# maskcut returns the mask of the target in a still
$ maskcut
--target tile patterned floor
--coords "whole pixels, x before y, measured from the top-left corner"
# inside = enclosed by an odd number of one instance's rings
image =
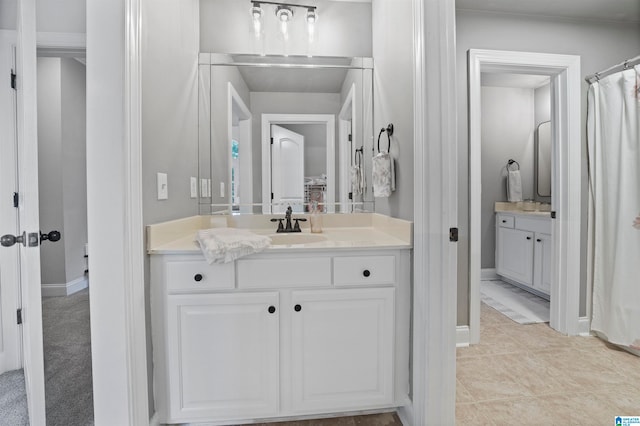
[[[518,325],[483,303],[481,313],[481,344],[457,349],[457,386],[456,425],[533,425],[552,424],[585,425],[614,425],[614,415],[640,416],[640,358],[626,352],[593,337],[566,337],[554,331],[546,324]]]

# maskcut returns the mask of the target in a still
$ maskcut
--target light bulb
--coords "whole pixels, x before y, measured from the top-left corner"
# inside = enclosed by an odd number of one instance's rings
[[[278,6],[276,10],[276,15],[278,19],[282,22],[287,22],[291,20],[293,16],[293,12],[289,7],[283,6]]]
[[[307,21],[309,24],[313,24],[316,22],[317,18],[317,14],[315,10],[316,9],[313,9],[309,8],[307,12]]]

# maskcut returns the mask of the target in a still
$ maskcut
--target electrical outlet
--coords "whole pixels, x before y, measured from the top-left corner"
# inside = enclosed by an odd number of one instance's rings
[[[198,194],[197,179],[196,177],[191,177],[190,180],[190,197],[193,198],[197,198]]]
[[[157,173],[157,191],[158,195],[157,196],[158,200],[167,200],[168,198],[168,178],[166,173]]]

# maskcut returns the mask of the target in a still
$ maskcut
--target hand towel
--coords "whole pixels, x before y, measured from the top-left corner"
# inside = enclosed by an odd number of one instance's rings
[[[218,263],[228,263],[240,257],[259,252],[268,247],[271,243],[271,239],[267,236],[259,235],[243,229],[231,228],[211,228],[213,229],[200,230],[197,232],[196,239],[206,260],[209,264]]]
[[[507,178],[507,198],[509,202],[518,202],[523,200],[522,195],[522,190],[521,175],[519,170],[509,170]]]
[[[388,152],[381,152],[373,157],[372,164],[373,192],[375,197],[389,197],[395,189],[395,167],[393,158]]]
[[[362,169],[360,165],[355,165],[351,167],[350,173],[352,192],[355,195],[359,195],[363,194],[364,190],[364,178]]]

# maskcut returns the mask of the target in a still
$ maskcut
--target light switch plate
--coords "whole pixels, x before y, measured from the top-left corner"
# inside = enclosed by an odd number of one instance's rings
[[[220,182],[220,197],[223,198],[225,197],[225,182]]]
[[[167,200],[168,198],[168,178],[166,173],[157,173],[157,186],[158,200]]]
[[[201,197],[206,198],[207,196],[207,180],[205,179],[200,179],[200,191]]]
[[[198,194],[197,182],[197,178],[195,177],[190,177],[190,197],[193,198],[197,198]]]
[[[211,179],[207,179],[207,186],[206,184],[207,190],[207,197],[211,197],[212,195],[212,181]]]

